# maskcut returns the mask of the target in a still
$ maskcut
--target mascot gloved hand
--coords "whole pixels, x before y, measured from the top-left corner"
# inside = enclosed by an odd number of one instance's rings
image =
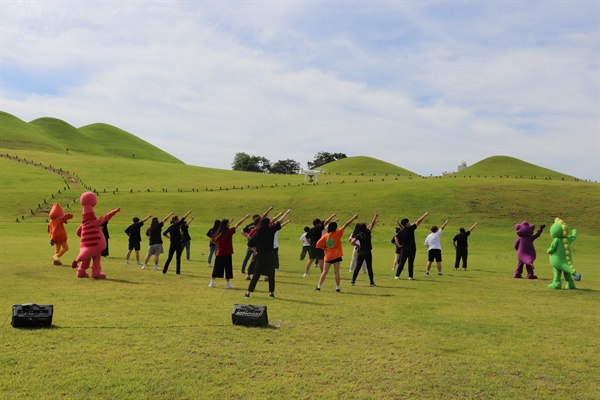
[[[570,236],[569,226],[560,218],[556,218],[554,223],[549,230],[553,240],[547,251],[550,263],[554,269],[554,277],[553,282],[547,287],[557,289],[561,289],[561,271],[567,283],[565,288],[572,289],[576,289],[574,280],[580,280],[580,276],[573,267],[571,244],[577,237],[577,229],[573,229]]]
[[[527,279],[535,279],[539,278],[534,274],[534,266],[533,264],[536,258],[536,251],[533,243],[542,233],[546,225],[541,225],[537,233],[534,236],[535,225],[531,225],[526,221],[524,221],[520,224],[516,224],[515,229],[518,237],[514,244],[514,247],[517,252],[518,265],[514,272],[514,278],[522,278],[523,267],[525,264],[527,271]]]
[[[68,236],[64,224],[67,224],[67,221],[73,218],[73,214],[65,214],[59,203],[54,203],[49,214],[51,220],[48,224],[48,231],[51,241],[51,245],[55,245],[55,252],[53,256],[53,264],[58,266],[63,265],[59,258],[70,249],[67,242]]]
[[[103,279],[107,276],[102,273],[101,264],[101,253],[107,246],[105,237],[101,229],[101,225],[110,220],[116,213],[120,211],[120,207],[99,218],[95,218],[94,207],[97,203],[96,195],[92,192],[85,192],[80,196],[80,201],[83,208],[82,223],[78,228],[76,233],[80,238],[80,251],[78,257],[72,264],[72,268],[77,268],[79,263],[81,263],[77,271],[77,277],[82,278],[89,277],[87,270],[92,261],[92,278],[99,279]]]

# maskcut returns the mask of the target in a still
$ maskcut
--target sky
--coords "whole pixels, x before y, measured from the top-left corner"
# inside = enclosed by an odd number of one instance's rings
[[[78,127],[98,122],[110,124],[134,134],[191,165],[230,170],[235,154],[241,152],[277,161],[291,159],[305,167],[320,152],[373,157],[426,176],[455,171],[464,160],[469,166],[490,156],[509,156],[583,179],[600,181],[600,1],[592,1],[173,1],[1,1],[0,109],[28,122],[41,117],[55,117]]]

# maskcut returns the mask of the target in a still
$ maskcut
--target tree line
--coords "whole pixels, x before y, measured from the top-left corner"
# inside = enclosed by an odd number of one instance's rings
[[[272,163],[266,158],[261,156],[251,155],[243,152],[239,152],[235,154],[232,164],[232,169],[236,171],[256,172],[280,174],[296,174],[300,172],[300,163],[291,159],[282,160]],[[314,169],[326,164],[343,158],[347,158],[346,154],[340,153],[319,152],[315,156],[313,161],[307,161],[308,169]]]

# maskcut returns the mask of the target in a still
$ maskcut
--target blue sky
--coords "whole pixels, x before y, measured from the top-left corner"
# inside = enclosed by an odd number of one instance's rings
[[[492,155],[506,155],[585,179],[600,180],[600,103],[599,99],[600,7],[598,1],[234,1],[230,2],[158,1],[1,1],[1,109],[27,121],[49,115],[79,127],[101,121],[128,131],[193,165],[230,169],[235,153],[243,152],[276,161],[293,158],[304,167],[319,151],[371,156],[428,176],[454,170],[464,160],[470,165]]]

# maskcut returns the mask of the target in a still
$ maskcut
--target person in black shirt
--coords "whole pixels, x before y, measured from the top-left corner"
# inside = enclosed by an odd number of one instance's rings
[[[219,220],[215,220],[212,228],[210,228],[206,234],[207,237],[209,237],[209,252],[207,260],[207,266],[212,269],[211,263],[213,255],[215,255],[217,249],[217,245],[210,240],[214,235],[217,231],[221,223],[221,221]]]
[[[176,215],[172,217],[170,226],[162,235],[170,239],[170,244],[168,253],[168,257],[164,266],[162,273],[166,274],[167,271],[174,254],[176,254],[176,274],[179,275],[180,273],[181,261],[181,256],[183,251],[182,242],[181,226],[185,223],[185,219],[192,211],[188,211],[180,220]]]
[[[244,297],[249,298],[251,292],[253,292],[261,275],[266,275],[268,278],[270,297],[274,299],[275,279],[276,253],[273,246],[275,234],[285,223],[285,221],[282,225],[280,221],[284,219],[291,210],[287,210],[284,214],[281,213],[271,219],[264,217],[260,219],[256,226],[256,228],[249,241],[248,245],[253,251],[256,258],[255,270],[247,291]]]
[[[149,244],[147,254],[141,269],[146,269],[146,266],[151,256],[154,255],[155,266],[154,269],[156,270],[160,270],[158,266],[159,259],[159,255],[163,253],[162,240],[162,227],[164,226],[164,222],[174,213],[172,211],[160,222],[156,216],[152,219],[150,227],[147,229],[146,234],[149,238]]]
[[[467,231],[462,227],[459,229],[460,233],[456,235],[453,239],[453,244],[456,251],[455,271],[459,269],[460,262],[462,258],[463,271],[467,271],[468,245],[468,237],[473,229],[477,226],[477,222]]]
[[[262,217],[257,214],[255,214],[251,223],[247,225],[242,229],[241,234],[249,240],[249,234],[255,227],[258,222]],[[246,273],[246,268],[247,264],[251,257],[253,253],[252,249],[248,246],[242,264],[241,273],[244,274]]]
[[[376,286],[374,281],[372,263],[372,246],[371,233],[377,221],[378,213],[376,213],[370,225],[367,226],[364,222],[359,225],[352,236],[351,242],[354,246],[358,244],[358,256],[351,283],[352,287],[354,285],[360,270],[363,262],[366,262],[367,269],[370,281],[370,286]]]
[[[126,259],[125,263],[129,265],[129,259],[133,250],[135,254],[136,260],[138,265],[140,265],[140,257],[139,253],[141,246],[141,229],[145,221],[152,217],[150,215],[140,221],[138,217],[133,217],[133,222],[125,231],[129,238],[128,241],[128,251],[126,254]]]
[[[323,234],[326,227],[336,214],[334,213],[324,222],[319,219],[313,220],[313,228],[310,229],[306,235],[306,239],[310,242],[309,255],[309,259],[305,267],[305,272],[303,276],[307,276],[309,272],[310,268],[314,262],[318,265],[322,273],[323,269],[324,257],[324,253],[323,249],[316,248],[316,244]]]
[[[182,251],[186,249],[186,257],[187,261],[191,261],[191,254],[190,256],[191,248],[191,237],[189,234],[189,226],[194,219],[194,217],[193,216],[190,220],[185,222],[180,225],[182,238],[181,240],[182,242]]]
[[[400,275],[403,270],[405,264],[408,260],[408,268],[409,280],[413,280],[414,262],[416,254],[416,245],[414,233],[418,226],[429,214],[429,212],[427,212],[417,220],[414,224],[410,224],[409,219],[405,218],[401,220],[402,229],[397,236],[397,246],[402,248],[399,262],[395,277],[398,280]]]

